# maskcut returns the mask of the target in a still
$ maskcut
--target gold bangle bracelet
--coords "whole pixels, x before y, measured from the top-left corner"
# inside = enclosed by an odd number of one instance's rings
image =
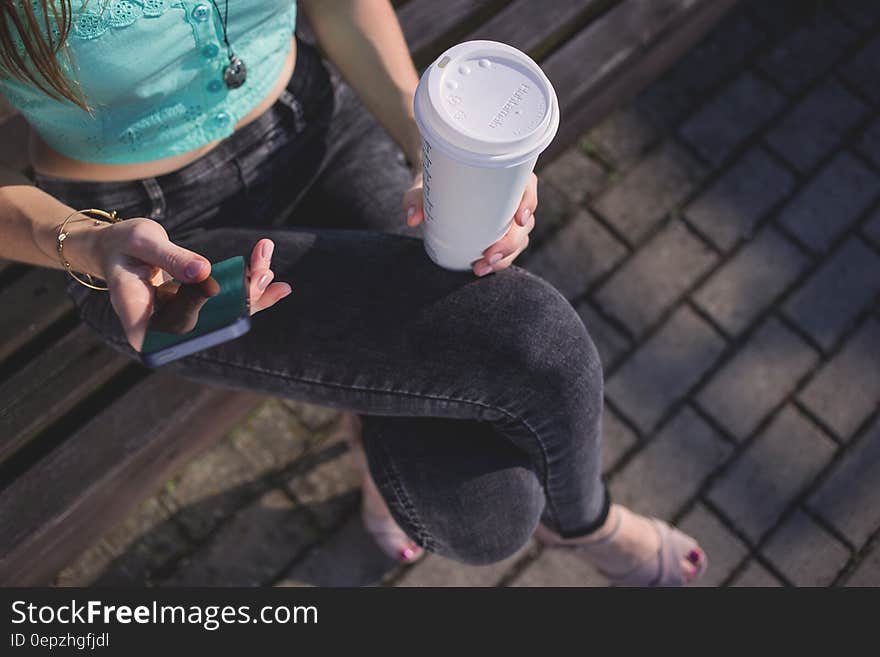
[[[69,233],[65,232],[65,228],[70,221],[72,217],[78,214],[85,214],[90,213],[98,216],[109,223],[115,223],[123,220],[116,216],[116,211],[108,212],[98,209],[85,209],[75,211],[66,217],[59,230],[57,237],[57,251],[61,263],[72,278],[82,285],[93,290],[106,291],[110,288],[106,286],[99,286],[94,284],[94,278],[88,273],[82,274],[88,278],[88,282],[84,280],[75,272],[71,269],[71,265],[65,258],[63,252],[63,244]],[[95,225],[101,224],[101,220],[95,219]]]

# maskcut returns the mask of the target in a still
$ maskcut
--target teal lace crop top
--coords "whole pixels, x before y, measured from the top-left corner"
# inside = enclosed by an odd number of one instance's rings
[[[247,81],[238,89],[228,89],[222,75],[229,62],[223,37],[223,20],[211,0],[72,0],[73,24],[67,43],[73,64],[72,79],[76,80],[94,111],[94,117],[69,101],[56,101],[35,87],[0,73],[0,94],[21,113],[47,144],[62,154],[77,160],[107,164],[143,162],[180,154],[232,133],[235,124],[264,98],[278,78],[289,51],[296,18],[296,0],[228,0],[228,39],[235,53],[247,66]],[[216,0],[221,12],[226,0]],[[25,0],[40,8],[38,0]],[[62,62],[66,73],[71,76],[70,68]]]

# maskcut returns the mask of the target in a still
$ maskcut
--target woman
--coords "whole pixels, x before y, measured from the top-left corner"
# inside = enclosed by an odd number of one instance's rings
[[[694,540],[658,521],[611,504],[600,476],[601,367],[594,346],[576,313],[555,288],[510,264],[527,245],[537,203],[537,180],[532,176],[507,234],[465,273],[444,271],[429,262],[416,235],[421,218],[420,141],[411,110],[417,78],[392,7],[386,0],[311,0],[300,3],[331,65],[293,34],[297,6],[289,0],[182,2],[167,0],[31,0],[2,3],[5,21],[0,26],[0,90],[33,127],[29,151],[36,184],[8,171],[0,181],[0,256],[62,269],[56,248],[60,222],[80,208],[102,208],[128,219],[117,224],[87,220],[68,223],[62,251],[72,270],[106,281],[108,293],[70,282],[79,315],[114,348],[136,358],[158,283],[168,275],[183,281],[203,281],[214,262],[251,248],[253,328],[241,338],[172,363],[166,369],[197,380],[344,408],[363,414],[362,438],[356,441],[364,467],[363,516],[368,529],[387,554],[412,562],[427,549],[467,563],[488,563],[510,556],[536,532],[546,545],[575,550],[619,585],[681,585],[703,573],[707,559]]]

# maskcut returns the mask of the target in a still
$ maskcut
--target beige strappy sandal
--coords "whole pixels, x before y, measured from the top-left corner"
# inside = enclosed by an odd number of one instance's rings
[[[679,587],[693,582],[704,574],[708,566],[708,559],[696,540],[657,518],[648,518],[657,533],[659,541],[659,548],[655,554],[646,558],[628,572],[616,574],[607,572],[597,567],[597,571],[610,581],[613,586],[622,587]],[[579,543],[568,543],[559,538],[557,534],[542,524],[535,533],[536,538],[548,547],[568,549],[581,554],[592,563],[590,557],[595,548],[605,545],[614,540],[622,524],[623,514],[619,512],[614,529],[604,537],[593,542]],[[696,567],[696,571],[691,577],[685,574],[681,566],[684,559]]]

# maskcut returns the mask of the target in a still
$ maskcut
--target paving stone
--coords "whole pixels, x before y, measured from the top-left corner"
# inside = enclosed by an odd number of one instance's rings
[[[324,450],[315,457],[316,464],[305,472],[297,473],[287,484],[297,501],[314,515],[323,529],[330,530],[337,526],[356,507],[361,480],[361,472],[354,454],[343,445],[336,445]]]
[[[775,534],[763,551],[767,559],[796,586],[826,586],[832,583],[849,558],[849,551],[829,534],[798,510]]]
[[[311,431],[317,431],[325,427],[337,418],[339,411],[335,409],[307,403],[295,400],[285,399],[281,401],[291,409],[305,426]]]
[[[575,206],[564,192],[560,191],[556,186],[543,178],[543,172],[539,175],[538,194],[538,205],[535,212],[535,226],[530,234],[530,246],[520,256],[517,264],[522,264],[534,253],[538,251],[545,239],[561,226],[577,211]]]
[[[674,126],[696,107],[705,96],[740,68],[742,64],[765,39],[764,34],[744,12],[734,11],[726,18],[699,44],[683,56],[668,72],[642,92],[635,104],[661,126]]]
[[[629,346],[629,339],[614,328],[609,322],[604,319],[593,309],[588,300],[583,300],[575,306],[575,308],[585,325],[599,353],[603,367],[607,371],[615,365],[618,359]]]
[[[864,231],[865,235],[875,243],[880,248],[880,207],[877,208],[872,217],[866,225]]]
[[[880,528],[880,436],[880,420],[878,420],[864,437],[835,464],[833,471],[810,501],[810,505],[857,547],[861,547],[873,532]]]
[[[603,412],[602,425],[602,452],[603,472],[606,472],[614,466],[623,454],[637,442],[637,438],[634,433],[610,408],[606,407]]]
[[[724,342],[714,329],[687,307],[682,307],[623,364],[610,379],[606,387],[606,395],[644,432],[651,430],[672,404],[683,396],[703,375],[719,357],[724,348]]]
[[[721,523],[719,519],[701,504],[697,504],[678,525],[684,532],[696,538],[707,556],[709,565],[705,573],[693,586],[702,587],[719,586],[741,562],[748,552],[747,547]]]
[[[527,268],[552,284],[565,296],[570,299],[578,296],[588,288],[592,282],[612,268],[624,255],[625,247],[585,210],[579,210],[563,228],[552,236],[528,261]]]
[[[841,69],[842,75],[849,81],[859,87],[863,94],[870,98],[876,103],[880,103],[880,86],[877,82],[880,78],[880,33],[869,42],[845,65]]]
[[[837,0],[833,4],[833,8],[848,22],[859,29],[867,30],[880,23],[880,4],[873,0]]]
[[[780,86],[789,95],[797,94],[813,81],[824,75],[843,54],[847,46],[854,40],[856,33],[844,25],[840,20],[829,14],[826,10],[816,12],[813,18],[804,22],[793,32],[758,60],[758,66]]]
[[[747,71],[742,74],[724,89],[713,97],[705,106],[685,123],[680,132],[682,137],[706,160],[717,166],[721,164],[738,146],[779,111],[783,107],[784,98],[768,84]]]
[[[756,225],[772,207],[790,194],[794,185],[794,177],[760,148],[753,148],[728,171],[686,208],[685,213],[688,219],[709,239],[722,250],[729,251],[742,237],[749,237]]]
[[[781,587],[782,585],[777,578],[758,562],[752,559],[747,566],[735,579],[731,586],[738,587]]]
[[[880,178],[848,153],[841,153],[825,166],[809,184],[781,211],[779,222],[811,248],[818,252],[825,251],[838,236],[858,219],[861,214],[880,194]]]
[[[405,575],[394,585],[401,587],[490,587],[498,585],[514,564],[528,554],[535,551],[535,542],[531,540],[514,555],[502,561],[483,566],[474,566],[460,563],[435,554],[429,554],[419,562],[407,570]]]
[[[839,146],[844,136],[867,112],[867,106],[835,80],[829,79],[813,91],[803,100],[767,135],[767,141],[779,153],[801,171],[808,171],[833,150]]]
[[[174,575],[161,584],[164,586],[261,586],[271,582],[316,536],[310,527],[305,513],[294,505],[279,489],[273,489],[236,515],[204,548],[180,563]]]
[[[694,296],[696,303],[711,316],[731,335],[738,335],[797,278],[809,263],[809,258],[775,229],[767,227],[752,242],[748,243],[706,281]]]
[[[860,152],[867,158],[872,161],[875,166],[880,167],[880,119],[873,122],[864,132],[858,146]]]
[[[623,322],[635,336],[641,335],[656,322],[665,310],[690,288],[717,260],[717,255],[678,221],[669,224],[647,243],[600,288],[595,298],[604,310]]]
[[[160,495],[163,502],[174,513],[176,520],[182,524],[191,538],[199,540],[206,536],[220,520],[233,513],[266,488],[266,483],[259,479],[254,467],[245,457],[227,442],[222,442],[194,460],[178,475],[166,484]]]
[[[634,105],[629,105],[613,112],[589,133],[589,140],[598,147],[602,155],[612,163],[616,169],[624,168],[642,155],[648,147],[660,137],[660,132],[650,119]]]
[[[510,584],[514,587],[603,587],[608,585],[608,581],[603,577],[589,564],[582,558],[570,551],[557,549],[544,549],[540,556],[526,567]]]
[[[859,312],[873,299],[880,289],[880,257],[858,239],[849,239],[790,297],[784,308],[785,314],[816,340],[825,349],[831,348]]]
[[[756,541],[775,524],[788,505],[830,460],[835,450],[833,442],[790,407],[786,407],[761,434],[732,464],[710,489],[709,498],[749,538]]]
[[[842,438],[848,439],[861,424],[880,404],[880,321],[872,318],[847,342],[842,350],[822,368],[799,397],[806,406]]]
[[[572,146],[541,170],[541,179],[551,183],[566,194],[574,204],[578,204],[592,197],[604,187],[608,179],[608,174],[604,168],[579,150],[576,146]]]
[[[291,413],[282,400],[274,399],[260,405],[246,420],[240,423],[230,432],[229,437],[233,445],[262,473],[282,468],[300,457],[308,446],[310,439],[310,434]]]
[[[705,173],[705,169],[680,147],[668,140],[646,156],[614,185],[597,199],[595,206],[630,242],[636,242],[642,237],[661,219],[680,204],[689,194]]]
[[[866,556],[846,582],[846,586],[851,587],[880,587],[880,547],[875,546],[873,550]]]
[[[305,558],[293,565],[279,582],[277,586],[365,586],[378,584],[398,568],[398,564],[382,552],[365,530],[359,517],[356,513],[348,519],[340,529],[324,542],[309,551]]]
[[[775,319],[771,319],[761,326],[744,347],[716,373],[698,396],[699,404],[733,435],[736,439],[741,440],[748,436],[770,412],[778,404],[794,389],[797,383],[817,361],[817,355],[809,345]]]
[[[104,535],[103,541],[115,558],[102,575],[95,580],[96,585],[108,584],[119,585],[125,582],[135,585],[143,585],[151,580],[155,572],[160,574],[164,566],[188,550],[188,543],[172,520],[168,512],[156,497],[151,497],[142,503],[120,523]]]
[[[692,409],[684,408],[664,428],[657,437],[650,441],[612,480],[610,489],[613,501],[635,509],[640,513],[670,519],[698,490],[707,477],[729,456],[731,449]]]

